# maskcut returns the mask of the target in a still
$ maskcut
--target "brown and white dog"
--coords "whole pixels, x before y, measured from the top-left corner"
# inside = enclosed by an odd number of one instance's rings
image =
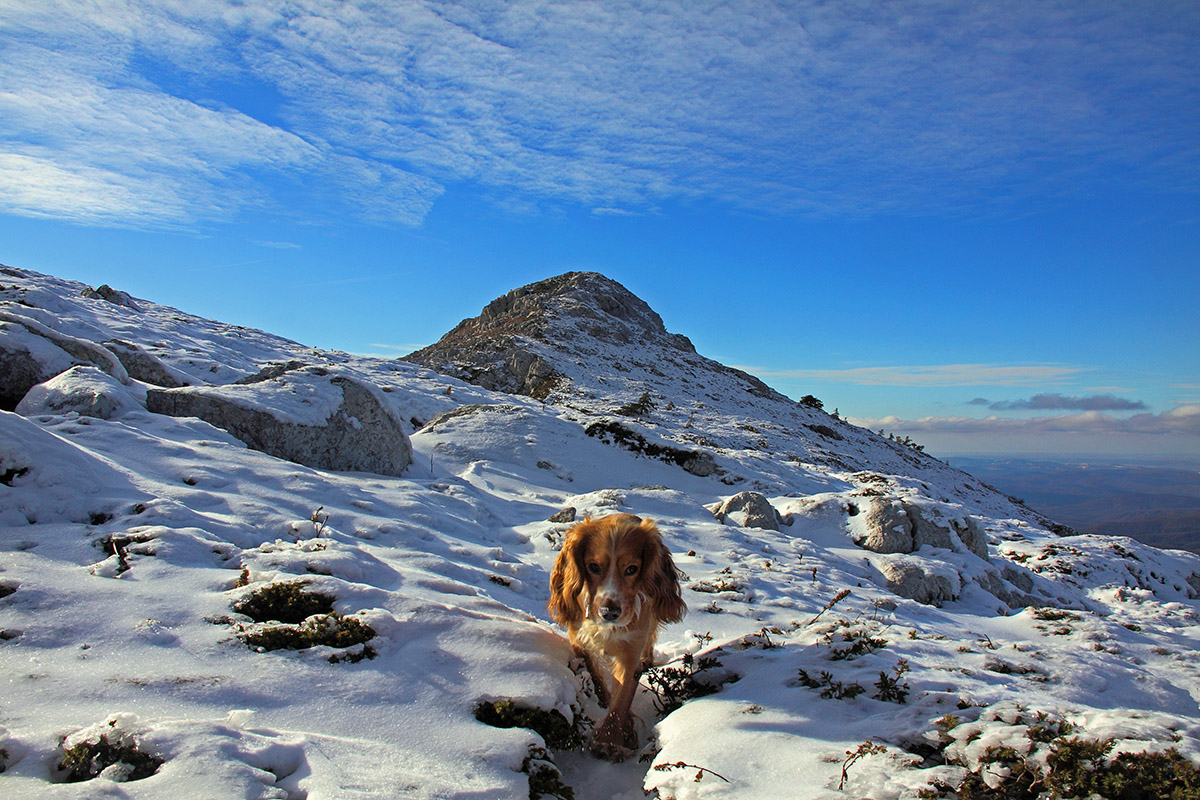
[[[568,531],[551,575],[551,596],[548,606],[553,618],[568,631],[569,641],[586,662],[600,702],[609,711],[593,737],[592,749],[596,754],[618,761],[637,750],[638,738],[630,710],[642,668],[651,664],[659,626],[681,620],[686,611],[679,587],[678,573],[654,523],[629,514],[616,514],[597,519],[587,518]],[[610,692],[601,664],[611,663],[612,685]]]

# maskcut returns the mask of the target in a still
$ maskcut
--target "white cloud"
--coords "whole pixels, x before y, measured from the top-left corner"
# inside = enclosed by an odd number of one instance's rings
[[[876,430],[882,428],[889,431],[912,434],[929,433],[975,436],[1050,434],[1078,434],[1090,437],[1131,435],[1172,436],[1200,436],[1200,405],[1184,405],[1159,414],[1145,413],[1127,417],[1116,417],[1097,411],[1023,419],[993,416],[983,418],[953,417],[927,417],[909,421],[893,416],[879,418],[849,418],[853,424]]]
[[[1031,198],[1094,184],[1117,172],[1155,185],[1196,189],[1200,176],[1191,148],[1197,139],[1200,69],[1190,55],[1200,17],[1190,6],[1168,14],[1141,4],[1098,10],[1089,4],[1007,7],[937,0],[921,5],[737,1],[700,9],[690,4],[624,1],[473,3],[175,0],[0,3],[5,101],[0,120],[0,149],[33,157],[31,148],[46,147],[62,170],[105,173],[105,181],[137,196],[166,188],[152,178],[181,176],[182,190],[167,197],[162,216],[180,219],[228,212],[226,206],[276,194],[275,180],[295,173],[317,207],[327,195],[355,207],[362,216],[418,224],[446,184],[474,181],[504,204],[576,203],[588,208],[643,211],[669,200],[705,198],[777,213],[853,213],[988,205],[1000,197]],[[54,194],[29,196],[11,212],[96,219],[90,179]],[[268,107],[251,109],[224,92],[229,85],[264,89]],[[111,220],[142,214],[128,199],[111,210]]]
[[[815,369],[777,370],[748,367],[741,368],[763,378],[772,378],[825,381],[861,385],[884,386],[943,387],[954,386],[1032,386],[1068,380],[1085,371],[1083,368],[1060,365],[951,364],[947,365],[901,366],[878,366],[837,369]]]

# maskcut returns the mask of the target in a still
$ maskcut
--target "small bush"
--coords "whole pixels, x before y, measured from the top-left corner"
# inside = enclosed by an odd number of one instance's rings
[[[333,613],[333,597],[325,594],[306,590],[307,581],[293,581],[289,582],[269,584],[255,591],[248,597],[234,604],[233,608],[236,612],[246,615],[256,622],[268,622],[272,621],[293,624],[301,623],[310,616]]]
[[[713,656],[704,656],[697,659],[689,653],[682,657],[680,666],[648,667],[643,674],[647,686],[655,694],[654,703],[660,714],[668,715],[689,700],[717,693],[722,685],[737,680],[731,676],[704,676],[707,680],[701,680],[701,673],[720,668],[722,664]]]
[[[654,410],[655,404],[650,396],[649,392],[644,392],[638,400],[620,407],[615,412],[621,415],[632,417],[642,417]]]
[[[497,700],[478,704],[473,712],[477,720],[492,727],[503,728],[527,728],[539,734],[550,748],[561,750],[578,749],[582,744],[582,735],[559,711],[520,706],[512,700]]]

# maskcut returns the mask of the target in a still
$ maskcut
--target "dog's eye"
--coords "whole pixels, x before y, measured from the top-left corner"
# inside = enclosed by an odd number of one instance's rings
[[[627,576],[631,576],[637,573],[639,569],[638,565],[631,565],[625,569],[624,574]]]
[[[599,575],[602,571],[600,566],[597,562],[592,562],[587,565],[588,571],[593,574]]]

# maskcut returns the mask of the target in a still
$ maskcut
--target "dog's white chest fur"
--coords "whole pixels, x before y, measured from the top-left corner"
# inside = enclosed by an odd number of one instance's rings
[[[610,624],[598,623],[588,617],[578,628],[576,635],[584,647],[594,652],[599,652],[609,656],[613,655],[620,649],[645,637],[645,631],[638,629],[634,626],[618,626]]]

